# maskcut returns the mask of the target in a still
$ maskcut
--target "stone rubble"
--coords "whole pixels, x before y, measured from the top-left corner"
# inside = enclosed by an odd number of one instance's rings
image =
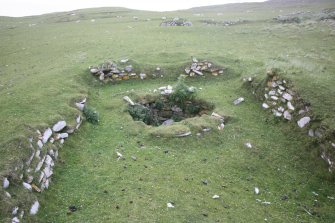
[[[68,137],[76,130],[70,126],[68,126],[65,120],[61,120],[50,127],[46,127],[42,135],[41,130],[36,130],[36,134],[28,138],[29,148],[32,153],[23,164],[15,168],[15,171],[19,171],[22,188],[27,191],[26,193],[42,192],[50,187],[51,178],[53,174],[53,170],[58,156],[58,150]],[[12,222],[17,222],[24,221],[24,215],[25,211],[21,209],[29,205],[23,204],[18,204],[12,208]],[[3,187],[5,194],[8,199],[13,199],[10,193],[6,190],[10,187],[14,187],[19,184],[16,182],[11,183],[9,177],[3,177]],[[33,215],[37,214],[40,205],[37,199],[31,206],[29,213]],[[75,123],[77,123],[76,129],[78,129],[82,121],[80,114],[75,119]],[[74,104],[80,104],[79,110],[85,106],[86,98]],[[22,210],[19,214],[19,209]],[[70,128],[73,131],[69,131]]]
[[[234,106],[235,105],[238,105],[245,101],[245,99],[243,97],[239,97],[239,98],[233,101]]]
[[[169,21],[165,21],[160,24],[161,27],[176,26],[191,26],[193,25],[192,22],[188,21],[184,19],[178,18],[177,17]],[[166,20],[166,16],[165,19],[163,20]]]
[[[268,77],[265,89],[264,100],[262,104],[262,108],[267,109],[271,109],[274,116],[288,120],[286,121],[298,120],[297,123],[300,128],[302,128],[306,125],[311,121],[310,117],[304,114],[308,113],[308,109],[309,108],[305,107],[298,112],[294,111],[296,106],[300,107],[304,104],[299,96],[293,91],[292,91],[288,85],[288,83],[285,79],[281,79],[272,69],[267,72]]]
[[[189,66],[185,68],[185,72],[188,76],[192,77],[197,76],[202,76],[208,73],[213,75],[214,76],[222,75],[224,72],[225,68],[222,68],[214,66],[212,63],[205,60],[199,62],[196,58],[193,57],[191,66]]]
[[[127,65],[124,67],[120,67],[115,63],[111,61],[108,61],[98,66],[91,66],[90,65],[89,70],[91,74],[98,77],[100,81],[104,81],[104,82],[108,81],[112,81],[112,82],[125,80],[134,79],[140,79],[142,80],[147,79],[147,74],[146,74],[142,72],[138,73],[134,72],[132,65]],[[127,64],[129,61],[129,59],[120,60],[122,64]]]
[[[290,83],[286,80],[280,77],[275,70],[268,70],[265,86],[260,85],[256,83],[248,83],[253,87],[257,87],[252,93],[258,92],[258,95],[262,95],[262,108],[271,111],[273,115],[281,119],[285,119],[289,122],[296,123],[298,127],[302,129],[302,131],[306,131],[306,135],[310,137],[317,137],[321,152],[321,158],[326,161],[329,166],[329,171],[335,171],[335,158],[332,151],[334,147],[328,142],[334,140],[332,134],[326,134],[326,132],[332,132],[332,130],[325,126],[317,120],[313,120],[314,115],[309,107],[309,103],[305,102],[290,86]],[[306,128],[309,126],[313,126],[313,128]]]

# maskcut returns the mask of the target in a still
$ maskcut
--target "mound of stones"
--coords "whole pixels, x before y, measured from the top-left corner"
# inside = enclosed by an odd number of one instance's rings
[[[240,19],[236,20],[232,21],[234,20],[218,21],[213,20],[215,19],[210,19],[208,20],[201,20],[202,23],[210,26],[212,25],[219,26],[230,26],[234,25],[243,24],[248,22],[248,20],[244,20]]]
[[[299,128],[304,129],[309,137],[315,137],[321,149],[321,158],[325,160],[329,166],[329,171],[335,171],[335,137],[335,130],[332,130],[319,123],[319,121],[315,120],[314,116],[309,104],[298,95],[298,93],[293,90],[288,81],[280,77],[274,69],[267,72],[267,78],[264,85],[257,87],[260,92],[259,94],[262,100],[262,108],[270,111],[277,118],[285,120],[289,122],[294,122]],[[253,82],[253,78],[243,80],[249,83]]]
[[[281,23],[300,23],[301,21],[301,19],[299,17],[295,16],[284,15],[280,15],[272,19],[275,21]]]
[[[169,21],[165,21],[160,24],[161,27],[176,26],[191,26],[193,25],[192,22],[188,21],[184,19],[179,18],[175,18]]]
[[[82,124],[82,119],[79,114],[75,119],[75,126],[69,126],[65,120],[61,120],[50,126],[45,128],[43,131],[38,130],[27,139],[27,148],[31,154],[26,161],[15,168],[15,173],[18,177],[17,178],[10,175],[3,177],[3,187],[7,201],[5,202],[16,204],[12,208],[11,215],[12,222],[24,222],[25,213],[29,213],[29,215],[36,215],[39,209],[40,204],[36,196],[30,202],[32,203],[26,203],[14,194],[10,191],[21,190],[25,193],[40,193],[49,188],[60,149],[65,142]],[[79,110],[83,110],[87,99],[74,103]],[[18,189],[12,189],[12,187],[18,187]]]
[[[127,65],[123,67],[118,66],[117,64],[112,61],[108,61],[98,66],[93,66],[89,67],[90,73],[93,75],[98,77],[100,81],[117,81],[133,79],[140,79],[142,80],[147,78],[147,75],[144,73],[138,73],[134,72],[133,67],[132,65]],[[124,59],[126,60],[121,60],[121,63],[128,63],[128,59]],[[157,68],[157,72],[161,71],[159,70],[161,69]]]
[[[274,21],[281,23],[300,23],[307,20],[322,21],[331,20],[335,20],[335,9],[333,8],[327,8],[329,9],[324,9],[318,12],[304,11],[296,11],[289,14],[284,15],[280,15],[276,17],[273,18]]]
[[[185,72],[188,76],[192,77],[197,76],[202,76],[206,74],[210,74],[214,76],[222,75],[224,72],[225,68],[218,67],[213,65],[212,63],[207,61],[208,60],[199,61],[195,58],[192,58],[192,64],[189,66],[185,68]]]

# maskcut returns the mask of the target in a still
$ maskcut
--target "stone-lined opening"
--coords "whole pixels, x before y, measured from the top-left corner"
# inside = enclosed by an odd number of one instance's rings
[[[178,122],[191,117],[200,116],[204,114],[209,114],[214,108],[214,104],[213,104],[201,99],[193,99],[189,100],[182,104],[177,104],[171,99],[170,95],[158,96],[147,95],[147,96],[140,98],[135,105],[128,105],[128,111],[129,113],[135,121],[143,121],[145,124],[154,126],[165,125],[170,125],[174,123],[174,122]]]
[[[176,122],[189,118],[202,115],[211,112],[214,108],[214,104],[198,98],[196,96],[197,89],[193,86],[189,87],[184,82],[185,76],[181,75],[175,87],[169,85],[158,88],[155,92],[160,91],[160,95],[147,95],[143,97],[139,97],[137,100],[137,103],[132,102],[129,98],[127,99],[129,103],[128,107],[128,111],[135,121],[143,121],[145,124],[154,126],[165,125],[170,125]]]

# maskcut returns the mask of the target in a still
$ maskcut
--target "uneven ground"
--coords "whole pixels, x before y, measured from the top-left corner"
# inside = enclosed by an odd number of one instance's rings
[[[31,129],[40,128],[64,118],[73,118],[77,112],[72,103],[75,98],[88,94],[88,104],[100,112],[101,122],[95,126],[87,123],[66,143],[61,152],[61,162],[56,167],[51,188],[38,196],[42,207],[37,216],[27,220],[33,222],[260,222],[266,219],[270,222],[335,222],[334,179],[311,142],[296,126],[277,121],[260,108],[260,104],[242,85],[241,78],[251,76],[262,79],[268,67],[278,67],[287,72],[285,76],[293,81],[296,90],[311,103],[313,111],[330,126],[334,127],[335,90],[334,86],[335,28],[329,22],[309,19],[297,24],[283,24],[272,21],[273,17],[299,11],[319,12],[323,9],[335,7],[332,1],[321,1],[317,3],[291,3],[285,6],[276,2],[201,8],[185,11],[162,13],[135,11],[120,8],[83,10],[72,13],[60,13],[24,18],[0,18],[0,122],[0,175],[7,174],[14,165],[27,155],[18,144],[17,138],[25,136]],[[199,137],[194,134],[188,138],[168,139],[150,137],[148,128],[132,121],[121,98],[134,88],[134,93],[147,93],[160,86],[174,83],[192,56],[212,61],[219,65],[229,67],[227,73],[220,77],[210,77],[187,80],[187,84],[202,88],[198,96],[215,103],[216,109],[231,118],[223,131],[214,130]],[[117,60],[128,58],[141,70],[148,72],[158,66],[162,68],[165,77],[153,80],[121,82],[115,85],[102,85],[88,73],[87,66],[101,63],[108,59]],[[159,27],[161,16],[186,18],[194,23],[192,27]],[[207,26],[200,21],[210,19],[217,21],[244,19],[251,22],[229,26]],[[232,105],[232,101],[240,96],[246,97],[246,102],[238,106]],[[74,205],[79,208],[77,212],[67,215],[69,205]],[[116,149],[122,152],[126,159],[117,161]],[[248,150],[243,144],[249,141],[255,146]],[[167,209],[167,202],[174,202],[175,209]],[[6,215],[0,211],[0,220],[7,222]],[[260,187],[260,195],[254,195],[254,187]],[[211,199],[214,194],[221,196],[218,200]],[[271,205],[263,205],[263,201],[269,201]],[[137,157],[136,162],[131,159],[132,155]],[[208,185],[201,183],[207,178]]]

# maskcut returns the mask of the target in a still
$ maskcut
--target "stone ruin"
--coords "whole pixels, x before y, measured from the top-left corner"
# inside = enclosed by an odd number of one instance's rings
[[[215,25],[213,26],[230,26],[234,25],[243,24],[248,22],[248,20],[241,19],[235,20],[215,21],[217,20],[212,19],[209,19],[205,20],[201,20],[202,23],[209,26]]]
[[[283,78],[281,78],[276,70],[269,70],[267,73],[267,77],[263,83],[259,84],[253,84],[253,78],[245,78],[244,82],[248,83],[255,88],[254,94],[256,94],[262,101],[262,109],[271,111],[274,117],[285,120],[289,122],[295,122],[298,127],[302,129],[307,129],[306,133],[309,137],[313,137],[319,143],[321,154],[321,158],[326,161],[329,167],[329,171],[331,172],[335,170],[335,159],[334,155],[335,143],[335,131],[328,128],[317,121],[310,107],[310,104],[301,98],[297,92],[293,90],[291,84]]]
[[[196,88],[192,86],[188,88],[185,84],[181,87],[177,85],[175,88],[169,85],[167,86],[163,86],[153,91],[160,94],[156,95],[147,95],[143,97],[139,97],[135,103],[128,97],[123,97],[129,104],[128,111],[135,121],[142,121],[146,124],[155,126],[164,125],[170,125],[174,123],[191,117],[200,116],[204,114],[208,114],[210,112],[214,109],[214,105],[201,99],[195,98]]]
[[[108,61],[98,66],[90,66],[89,69],[91,74],[98,77],[100,81],[105,81],[103,82],[112,81],[112,82],[119,81],[133,79],[140,79],[142,80],[147,78],[147,74],[143,73],[136,73],[134,70],[132,65],[127,65],[123,67],[118,66],[115,62],[111,61]],[[123,59],[125,60],[121,60],[121,63],[128,63],[128,59]],[[160,68],[157,68],[155,72],[160,73]]]
[[[181,87],[179,81],[175,87],[169,85],[160,87],[154,90],[154,95],[137,96],[135,103],[127,96],[122,97],[128,104],[127,110],[134,121],[139,121],[147,125],[149,130],[149,134],[155,137],[184,137],[191,136],[195,131],[198,138],[205,134],[214,130],[216,125],[219,131],[223,130],[225,126],[226,117],[223,116],[216,112],[213,112],[214,104],[197,98],[193,95],[197,89],[194,87],[189,87],[185,85]],[[185,76],[180,77],[185,78]]]
[[[188,76],[192,77],[197,76],[202,76],[206,74],[210,74],[214,76],[222,75],[224,72],[225,68],[217,67],[212,64],[212,63],[205,60],[199,62],[196,58],[193,57],[191,66],[185,68],[185,72]]]
[[[275,72],[271,70],[272,71],[268,71],[268,77],[265,89],[264,97],[264,101],[262,105],[263,109],[268,109],[272,112],[275,117],[282,118],[290,121],[294,119],[301,119],[306,121],[304,122],[299,122],[299,127],[302,128],[306,126],[310,122],[311,118],[310,119],[311,114],[309,114],[310,110],[305,104],[299,96],[294,91],[289,88],[288,83],[285,79],[282,79],[277,76]]]
[[[174,18],[174,19],[169,21],[165,21],[160,24],[161,27],[174,26],[191,26],[193,25],[192,22],[188,21],[185,19],[178,18]]]
[[[27,139],[26,143],[31,155],[22,163],[17,166],[13,175],[17,175],[20,177],[17,178],[10,175],[3,177],[3,190],[4,188],[6,198],[11,205],[12,222],[17,222],[24,221],[26,215],[36,215],[40,207],[40,204],[38,200],[35,196],[28,201],[23,201],[16,195],[12,193],[14,187],[26,193],[32,194],[35,193],[41,193],[50,187],[55,166],[57,163],[59,151],[62,146],[71,135],[80,128],[83,120],[80,114],[75,117],[75,125],[73,126],[69,125],[65,120],[60,120],[53,125],[45,128],[42,132],[37,129],[35,133]],[[86,98],[74,104],[81,111],[84,109],[86,102]]]
[[[92,75],[98,77],[100,81],[105,82],[113,82],[125,80],[136,79],[144,80],[150,77],[154,78],[159,77],[164,77],[161,73],[161,68],[157,67],[153,73],[149,75],[145,73],[141,72],[135,72],[133,66],[128,63],[129,59],[126,59],[119,61],[123,64],[128,64],[122,67],[116,63],[112,61],[108,61],[104,63],[97,66],[90,66],[89,70]],[[212,63],[206,60],[198,61],[196,58],[192,57],[192,64],[184,69],[185,73],[190,77],[201,76],[208,74],[215,76],[222,75],[226,68],[216,66]]]

